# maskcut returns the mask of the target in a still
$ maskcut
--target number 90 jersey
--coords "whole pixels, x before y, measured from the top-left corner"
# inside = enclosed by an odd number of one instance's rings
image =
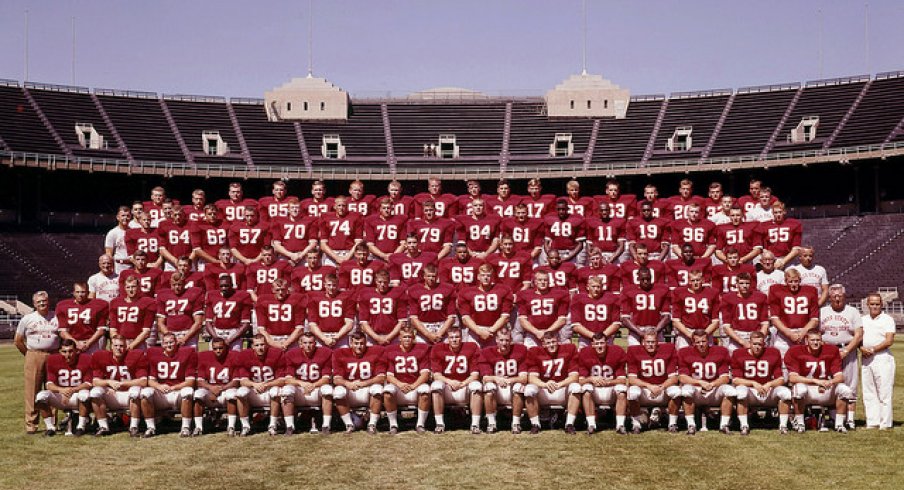
[[[709,382],[713,382],[722,376],[728,376],[730,365],[730,355],[725,347],[714,345],[710,346],[705,357],[693,346],[686,347],[678,351],[678,356],[679,374],[693,377],[695,379]]]
[[[651,355],[642,345],[630,346],[627,351],[627,371],[629,375],[648,383],[656,385],[662,384],[670,377],[678,374],[678,358],[673,344],[660,343],[656,351]]]
[[[195,379],[197,372],[197,364],[198,358],[196,350],[191,347],[181,347],[175,352],[173,356],[167,356],[161,347],[154,347],[147,350],[148,368],[148,375],[160,383],[170,385],[180,384],[190,378]]]

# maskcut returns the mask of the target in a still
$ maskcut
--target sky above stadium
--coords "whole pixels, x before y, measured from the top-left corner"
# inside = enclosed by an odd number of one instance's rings
[[[171,93],[255,97],[293,77],[308,74],[309,5],[307,1],[164,1],[62,0],[48,1],[0,0],[0,78],[25,79],[26,14],[28,10],[28,80],[38,82]],[[904,70],[904,2],[898,0],[842,1],[789,0],[728,1],[626,1],[586,0],[587,69],[631,90],[632,94],[652,94],[770,84]],[[582,1],[492,0],[415,1],[313,0],[313,72],[358,96],[401,96],[414,91],[438,87],[462,87],[492,94],[539,95],[582,68]]]

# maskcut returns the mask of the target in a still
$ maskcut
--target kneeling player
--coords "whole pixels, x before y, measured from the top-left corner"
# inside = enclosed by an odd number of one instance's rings
[[[822,335],[819,331],[809,331],[806,336],[806,344],[792,347],[785,356],[785,362],[789,375],[789,381],[792,385],[793,402],[795,410],[795,425],[798,432],[805,432],[804,411],[808,405],[830,406],[834,403],[836,411],[835,430],[840,433],[848,432],[844,424],[848,401],[853,398],[852,390],[844,382],[841,358],[838,347],[823,344]]]
[[[694,345],[678,350],[679,380],[682,384],[681,391],[686,419],[688,427],[687,434],[694,435],[697,430],[695,419],[696,408],[700,406],[708,407],[717,405],[721,407],[720,430],[723,434],[730,434],[729,425],[734,400],[737,394],[729,379],[730,357],[728,351],[724,346],[709,346],[709,332],[703,329],[695,329],[690,336]],[[706,430],[706,416],[702,415],[702,430]]]
[[[627,353],[627,369],[629,384],[627,397],[632,420],[632,432],[639,435],[641,428],[639,417],[641,404],[652,407],[650,419],[651,425],[658,422],[658,412],[662,405],[667,403],[669,416],[669,432],[676,433],[681,393],[679,386],[677,356],[673,344],[660,343],[656,329],[647,329],[642,334],[641,345],[629,346]]]
[[[79,415],[77,429],[73,432],[77,436],[84,435],[89,419],[89,411],[91,407],[90,393],[92,378],[91,358],[90,354],[81,353],[76,347],[76,342],[71,339],[63,339],[58,353],[49,356],[45,365],[46,373],[46,387],[36,395],[35,406],[44,422],[46,427],[45,436],[53,436],[56,432],[51,408],[63,410],[77,410]]]
[[[622,435],[626,434],[625,424],[627,404],[627,379],[625,371],[626,355],[624,350],[616,345],[609,345],[609,337],[602,332],[597,332],[592,337],[591,345],[585,347],[579,352],[578,361],[580,378],[579,382],[583,389],[582,403],[588,426],[588,434],[593,434],[596,430],[596,407],[602,405],[615,407],[616,432]]]
[[[790,389],[786,386],[783,374],[781,353],[775,347],[766,347],[766,335],[758,330],[750,333],[748,341],[750,345],[748,348],[738,348],[732,354],[732,375],[737,394],[737,412],[741,428],[741,435],[749,434],[748,414],[750,405],[771,407],[777,405],[779,413],[779,429],[782,434],[786,434],[792,395]]]
[[[240,417],[250,417],[251,408],[269,408],[270,418],[267,432],[272,436],[277,435],[280,410],[280,388],[283,383],[283,378],[278,376],[282,367],[282,350],[270,345],[265,335],[258,333],[252,337],[252,348],[241,352],[237,361],[241,386],[236,393],[238,408]],[[290,414],[283,414],[286,425],[285,435],[290,436],[294,434],[294,413]]]
[[[575,416],[580,405],[582,389],[579,383],[579,370],[576,362],[577,352],[575,346],[571,343],[559,344],[559,333],[555,331],[548,331],[543,334],[542,345],[530,348],[528,354],[528,383],[525,387],[524,393],[526,409],[531,423],[531,434],[537,434],[540,430],[539,410],[541,405],[545,407],[554,406],[567,407],[566,425],[565,430],[568,434],[575,434],[574,424]]]
[[[240,384],[238,377],[238,359],[239,353],[232,350],[229,340],[221,337],[215,337],[209,342],[212,350],[198,353],[198,368],[197,387],[193,395],[195,427],[193,435],[198,436],[203,433],[203,413],[205,408],[225,408],[227,415],[227,435],[234,436],[237,417],[237,405],[236,394]],[[242,422],[244,435],[250,432],[250,419],[243,417]]]
[[[483,348],[480,353],[479,365],[483,383],[484,399],[484,407],[488,423],[487,432],[492,434],[496,432],[496,417],[498,404],[510,405],[512,409],[512,434],[521,434],[521,416],[524,406],[524,389],[528,379],[527,356],[527,348],[522,344],[513,344],[511,328],[504,326],[495,333],[495,341],[496,345]]]
[[[312,332],[304,332],[298,341],[299,348],[289,350],[283,356],[283,368],[284,384],[280,391],[283,413],[287,416],[295,414],[298,406],[310,408],[320,407],[323,415],[322,428],[323,434],[329,434],[332,416],[333,398],[333,388],[330,382],[332,371],[332,352],[328,347],[318,346],[315,336]],[[314,417],[312,416],[310,432],[316,434],[318,431]]]
[[[139,437],[139,423],[141,419],[140,395],[141,389],[147,382],[147,361],[144,350],[128,350],[126,338],[116,335],[111,338],[111,351],[98,351],[92,355],[93,379],[94,387],[91,391],[91,396],[95,401],[95,414],[99,427],[96,435],[106,435],[110,433],[107,421],[107,410],[128,411],[130,418],[130,426],[129,433],[131,437]]]
[[[444,409],[446,403],[469,407],[472,421],[470,430],[472,434],[480,434],[480,419],[482,404],[479,365],[479,347],[475,342],[462,342],[462,329],[456,325],[447,330],[446,341],[432,347],[430,357],[434,381],[431,386],[435,421],[435,433],[439,434],[445,432]]]
[[[353,432],[355,428],[350,412],[351,407],[367,406],[370,412],[367,428],[368,434],[376,434],[382,403],[383,387],[386,369],[383,348],[377,345],[368,346],[365,335],[358,330],[349,335],[350,347],[341,348],[333,353],[332,367],[334,378],[333,396],[337,411],[345,424],[347,433]]]
[[[396,345],[390,345],[385,350],[386,370],[386,382],[384,386],[384,406],[390,425],[390,434],[398,433],[397,409],[400,402],[406,405],[416,405],[418,414],[416,430],[419,434],[425,432],[425,425],[430,407],[430,349],[429,344],[416,342],[416,329],[411,324],[402,327],[399,335],[400,343]]]
[[[142,413],[148,426],[143,438],[156,435],[155,415],[158,409],[173,410],[181,414],[181,437],[191,437],[192,403],[197,367],[197,353],[194,347],[178,347],[176,333],[168,332],[162,338],[161,347],[150,348],[147,352],[148,366],[148,386],[141,390]]]

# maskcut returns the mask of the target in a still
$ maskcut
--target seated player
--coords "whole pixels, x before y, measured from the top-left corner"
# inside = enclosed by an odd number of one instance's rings
[[[627,380],[625,368],[626,360],[626,353],[622,348],[614,344],[610,345],[611,339],[603,332],[596,332],[592,337],[591,344],[580,350],[577,360],[579,368],[579,382],[583,388],[582,405],[588,425],[587,429],[588,435],[592,435],[597,429],[596,416],[596,408],[601,405],[615,408],[616,433],[622,435],[627,433],[625,427],[627,408]]]
[[[423,282],[409,286],[407,292],[409,311],[409,324],[415,328],[418,334],[418,341],[433,344],[442,341],[448,328],[456,323],[457,317],[455,309],[456,301],[456,289],[452,284],[439,282],[437,267],[433,264],[426,264],[422,272]]]
[[[681,390],[679,384],[677,355],[673,344],[661,343],[657,331],[648,328],[641,334],[641,344],[627,347],[627,369],[629,385],[627,396],[629,409],[632,419],[632,433],[637,434],[641,433],[641,423],[639,418],[641,405],[654,407],[650,414],[650,426],[658,423],[659,409],[667,403],[669,418],[668,431],[676,434],[681,397]]]
[[[487,433],[492,434],[497,431],[497,422],[496,417],[499,404],[512,407],[512,434],[521,434],[521,418],[524,405],[524,388],[528,381],[527,348],[522,344],[513,343],[511,329],[507,326],[502,326],[495,334],[495,344],[484,348],[480,350],[479,366],[483,384],[484,402],[484,408],[487,419]]]
[[[741,428],[741,435],[749,435],[748,413],[751,406],[773,407],[777,405],[779,414],[779,430],[781,434],[787,434],[787,427],[792,396],[791,390],[787,387],[783,373],[781,353],[775,348],[766,346],[766,334],[761,331],[753,331],[749,337],[749,346],[736,349],[732,354],[732,375],[737,395],[737,413]]]
[[[55,310],[61,339],[70,339],[76,342],[76,347],[80,352],[92,353],[103,348],[104,344],[104,335],[108,328],[109,305],[106,301],[98,299],[89,299],[87,285],[82,282],[76,282],[73,287],[72,298],[58,302]]]
[[[667,287],[663,285],[653,285],[650,271],[646,269],[640,269],[637,274],[639,286],[628,286],[622,291],[620,308],[621,314],[621,321],[628,331],[628,346],[641,345],[641,339],[644,329],[650,329],[658,335],[660,339],[664,338],[664,329],[670,322],[670,307],[671,295]]]
[[[570,311],[571,331],[578,334],[578,346],[583,347],[590,345],[596,334],[601,333],[611,340],[621,327],[619,299],[615,294],[603,292],[602,280],[596,276],[591,276],[587,281],[587,292],[574,295],[570,305]]]
[[[237,406],[240,418],[250,417],[251,409],[264,409],[269,408],[269,415],[268,435],[274,436],[278,434],[278,424],[281,411],[280,396],[280,389],[284,383],[284,378],[280,376],[283,365],[283,350],[269,345],[265,336],[259,333],[253,336],[251,348],[240,352],[236,361],[236,367],[241,386],[236,392]],[[283,418],[286,425],[285,435],[290,436],[294,434],[294,413],[283,413]],[[243,428],[242,435],[250,435],[250,430],[246,433]]]
[[[369,418],[366,429],[369,434],[376,434],[382,403],[386,369],[383,346],[368,346],[364,334],[357,330],[349,336],[351,346],[337,349],[333,354],[332,362],[333,380],[333,398],[336,409],[345,425],[346,433],[354,432],[355,426],[350,412],[350,408],[369,407]]]
[[[528,352],[528,382],[524,390],[525,405],[531,425],[531,434],[537,434],[540,430],[539,412],[541,407],[546,408],[554,406],[567,407],[565,433],[575,435],[574,421],[581,402],[582,387],[579,383],[579,368],[577,362],[577,350],[571,342],[560,344],[558,335],[554,332],[545,332],[542,337],[542,345],[531,347]]]
[[[218,337],[224,340],[229,350],[241,350],[244,337],[250,326],[253,303],[248,292],[244,290],[236,291],[233,287],[231,278],[225,274],[219,277],[219,291],[208,291],[206,295],[206,312],[205,319],[207,330],[212,338]]]
[[[806,408],[811,405],[817,405],[825,407],[834,405],[836,411],[835,422],[835,432],[848,433],[844,423],[848,402],[854,395],[850,387],[845,384],[839,349],[832,345],[825,345],[822,339],[822,335],[817,329],[806,333],[804,345],[797,345],[790,348],[784,358],[788,373],[789,382],[792,386],[792,401],[795,412],[794,424],[797,432],[805,432],[804,413]]]
[[[45,389],[37,393],[35,400],[35,406],[45,424],[45,435],[49,437],[56,435],[56,429],[52,409],[67,410],[73,410],[78,412],[78,424],[73,433],[77,437],[85,434],[89,420],[89,414],[93,404],[90,395],[93,378],[93,371],[91,365],[91,355],[77,350],[75,341],[71,339],[62,339],[59,352],[48,356],[45,366],[46,374],[46,380]]]
[[[333,403],[333,388],[330,383],[332,371],[332,351],[328,347],[318,346],[314,334],[306,332],[299,338],[298,347],[288,350],[283,357],[283,385],[280,391],[283,414],[295,414],[299,406],[307,408],[320,408],[322,412],[322,434],[330,434]],[[310,433],[319,433],[314,417],[312,416]]]
[[[375,273],[374,277],[375,287],[362,289],[358,294],[358,317],[360,330],[367,336],[369,342],[384,346],[394,343],[398,343],[398,335],[401,327],[405,324],[408,317],[408,304],[404,289],[400,287],[390,287],[389,271],[382,270]]]
[[[416,341],[416,331],[413,326],[407,325],[401,328],[399,336],[400,341],[398,345],[389,345],[384,352],[386,367],[386,382],[383,388],[383,401],[390,427],[390,434],[396,434],[398,430],[398,415],[397,410],[399,404],[417,407],[417,417],[416,432],[425,433],[425,425],[430,408],[430,346]]]
[[[751,347],[750,338],[753,332],[759,331],[764,335],[768,334],[769,325],[768,310],[768,301],[766,296],[752,287],[752,275],[746,272],[737,275],[737,292],[727,292],[722,295],[720,302],[720,312],[723,332],[728,339],[727,347],[730,353],[737,349]]]
[[[536,288],[519,291],[516,296],[516,304],[519,312],[518,322],[523,334],[523,342],[528,347],[534,347],[542,344],[542,339],[546,333],[552,333],[556,335],[563,341],[571,338],[571,332],[566,327],[566,320],[570,303],[569,293],[565,290],[557,289],[551,289],[549,283],[549,274],[543,271],[535,271],[533,281]]]
[[[96,435],[110,435],[107,417],[108,410],[125,411],[130,417],[129,433],[131,437],[138,437],[141,417],[140,396],[141,388],[147,385],[148,366],[144,351],[140,350],[128,350],[126,339],[115,334],[111,339],[111,350],[98,351],[91,356],[93,375],[93,387],[90,394],[94,402],[94,408],[99,427]]]
[[[268,345],[280,350],[285,350],[294,344],[304,330],[305,320],[305,298],[300,294],[294,293],[290,294],[288,282],[282,279],[278,279],[272,283],[273,295],[264,296],[256,304],[256,317],[258,322],[257,333],[263,337]]]
[[[198,337],[204,321],[204,303],[203,291],[199,288],[185,288],[185,278],[181,273],[177,272],[172,275],[170,282],[170,288],[160,291],[157,295],[157,329],[159,336],[170,332],[176,336],[178,344],[197,348],[198,342]]]
[[[467,337],[482,347],[492,345],[496,333],[502,328],[510,324],[510,314],[512,310],[512,294],[510,289],[504,285],[496,283],[496,274],[493,266],[489,264],[484,264],[479,267],[477,286],[465,287],[458,296],[457,306],[461,319],[462,326],[467,329]]]
[[[695,329],[692,334],[692,345],[678,350],[679,379],[683,401],[685,416],[688,425],[687,434],[694,435],[698,429],[695,419],[696,408],[721,406],[720,431],[724,434],[730,434],[729,425],[733,404],[737,394],[729,379],[730,356],[726,348],[718,345],[710,346],[710,335],[704,329]],[[703,414],[701,430],[706,430],[706,416]]]
[[[317,343],[332,349],[348,346],[348,334],[353,330],[356,313],[356,302],[349,291],[340,291],[338,284],[338,277],[334,274],[328,274],[324,280],[324,291],[314,291],[309,294],[307,300],[307,310],[308,330],[315,338]]]
[[[690,271],[689,276],[689,286],[684,288],[676,288],[672,293],[672,324],[675,336],[674,340],[677,350],[692,345],[692,333],[698,330],[703,330],[709,337],[710,342],[715,331],[719,328],[720,322],[718,315],[719,307],[720,292],[714,288],[703,286],[702,271]]]
[[[430,353],[433,382],[431,386],[435,425],[435,433],[440,434],[445,431],[444,412],[446,403],[470,407],[471,419],[471,434],[481,434],[480,423],[482,403],[482,385],[480,381],[479,360],[479,347],[476,343],[463,341],[461,327],[453,326],[447,330],[446,341],[433,346]]]
[[[229,342],[221,337],[213,336],[210,342],[210,350],[198,354],[198,375],[196,379],[197,385],[193,395],[193,410],[195,425],[193,436],[199,436],[203,434],[203,414],[205,409],[225,409],[227,414],[227,436],[236,436],[237,406],[237,391],[240,387],[238,358],[240,354],[229,349]],[[249,418],[242,418],[242,430],[245,435],[250,431],[250,422]]]
[[[156,435],[155,417],[158,410],[175,411],[181,415],[181,437],[188,437],[192,435],[191,427],[193,411],[193,397],[195,381],[197,374],[197,353],[194,347],[180,346],[174,333],[170,332],[162,336],[161,346],[147,349],[148,371],[148,386],[141,390],[141,399],[142,411],[147,427],[143,437],[148,438]]]

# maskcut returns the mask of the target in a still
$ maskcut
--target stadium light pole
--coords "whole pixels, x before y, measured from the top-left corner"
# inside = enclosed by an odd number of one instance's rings
[[[819,51],[818,55],[819,71],[819,78],[822,79],[824,78],[824,39],[823,35],[824,27],[824,19],[822,9],[818,9],[818,23],[819,21],[818,30],[818,47]]]
[[[28,82],[29,74],[29,48],[28,44],[29,38],[29,10],[27,9],[25,10],[24,29],[25,27],[24,34],[24,81]]]
[[[864,43],[866,70],[868,74],[871,73],[870,51],[869,38],[869,3],[865,2],[865,13],[864,36]]]
[[[586,60],[587,56],[587,0],[583,0],[582,5],[582,27],[583,25],[582,34],[583,45],[582,48],[582,75],[587,75],[587,64]]]
[[[313,77],[313,0],[309,0],[309,21],[308,44],[308,78]]]
[[[71,18],[72,44],[71,67],[71,84],[74,86],[76,83],[76,29],[75,18],[73,15]]]

